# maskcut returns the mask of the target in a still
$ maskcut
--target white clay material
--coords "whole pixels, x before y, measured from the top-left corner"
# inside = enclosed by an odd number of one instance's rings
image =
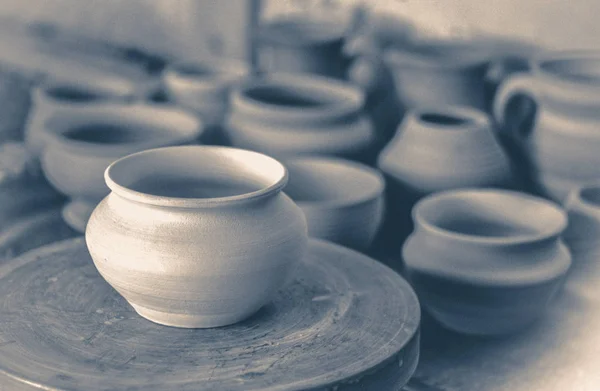
[[[98,271],[141,315],[157,323],[186,328],[225,326],[243,320],[261,308],[285,282],[304,255],[307,245],[307,226],[302,211],[281,190],[287,182],[287,171],[283,165],[270,157],[254,152],[224,147],[189,146],[154,149],[130,155],[112,164],[105,172],[106,181],[112,192],[96,208],[87,226],[86,241]]]
[[[330,155],[361,160],[370,153],[376,140],[372,122],[364,111],[364,94],[358,87],[329,78],[307,75],[273,74],[245,84],[232,92],[231,111],[226,123],[226,129],[233,146],[257,151],[281,158],[293,155],[307,154]]]
[[[307,219],[309,235],[363,251],[369,247],[382,222],[384,211],[384,195],[385,183],[382,175],[377,171],[362,164],[341,159],[312,157],[286,159],[285,164],[290,173],[290,182],[284,190],[302,209]]]
[[[470,334],[489,335],[513,332],[529,324],[541,316],[552,298],[561,286],[571,263],[571,254],[560,238],[567,224],[566,214],[556,205],[543,199],[511,191],[484,189],[466,189],[441,192],[422,199],[412,211],[416,229],[403,246],[403,257],[407,272],[425,308],[444,326],[457,331]]]

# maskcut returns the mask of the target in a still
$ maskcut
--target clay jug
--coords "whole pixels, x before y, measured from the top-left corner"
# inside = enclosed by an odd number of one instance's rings
[[[530,71],[516,74],[507,79],[499,88],[494,104],[494,116],[504,136],[510,141],[516,152],[526,157],[526,168],[531,170],[531,178],[539,185],[541,193],[561,203],[571,190],[587,183],[600,180],[600,134],[598,130],[600,124],[600,52],[573,52],[551,53],[538,56],[530,62]],[[518,113],[519,101],[523,96],[528,97],[527,101],[533,103],[533,110]]]

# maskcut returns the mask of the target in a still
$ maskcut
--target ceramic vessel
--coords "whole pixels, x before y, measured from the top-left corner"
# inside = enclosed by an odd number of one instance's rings
[[[555,294],[560,289],[571,263],[570,252],[559,237],[567,225],[567,216],[556,204],[522,193],[485,189],[481,190],[465,189],[438,193],[421,200],[414,209],[415,230],[403,246],[403,257],[408,277],[415,288],[422,304],[434,318],[447,328],[467,334],[490,335],[514,332],[530,324],[541,316]]]
[[[174,107],[146,104],[104,104],[83,113],[71,113],[50,118],[47,123],[51,138],[43,152],[41,161],[43,170],[50,183],[61,192],[71,197],[71,202],[67,204],[63,210],[65,221],[76,230],[83,232],[90,214],[98,202],[110,192],[103,179],[104,170],[114,161],[131,153],[155,147],[195,143],[201,135],[203,128],[200,120],[193,115]]]
[[[201,62],[182,62],[173,64],[167,67],[163,74],[163,83],[169,100],[199,115],[206,127],[206,131],[203,137],[204,141],[211,144],[224,143],[221,126],[229,107],[229,94],[231,87],[249,76],[249,69],[241,63],[222,60],[209,60]]]
[[[305,73],[317,74],[329,77],[341,78],[345,76],[348,63],[342,52],[345,29],[343,25],[332,20],[309,18],[304,16],[291,15],[282,16],[264,23],[259,29],[257,40],[259,69],[268,72]]]
[[[292,198],[303,211],[307,220],[309,236],[331,241],[347,247],[363,251],[368,249],[383,220],[385,182],[382,175],[376,170],[362,164],[341,159],[314,157],[303,157],[285,160],[285,164],[289,171],[290,180],[285,190],[286,194]]]
[[[573,254],[573,263],[569,275],[569,279],[573,288],[598,297],[596,285],[591,286],[590,282],[600,278],[600,182],[575,188],[571,191],[565,202],[565,208],[568,212],[569,224],[563,235],[563,239]]]
[[[533,46],[523,42],[513,41],[497,37],[477,36],[472,38],[446,39],[414,39],[406,45],[399,47],[390,47],[384,54],[384,59],[393,73],[397,93],[400,100],[407,109],[424,105],[434,106],[441,105],[458,105],[469,106],[482,110],[488,110],[491,105],[490,101],[497,84],[511,69],[519,59],[522,64],[524,56],[531,54]]]
[[[600,180],[600,156],[597,152],[600,147],[600,135],[597,130],[600,125],[600,52],[563,52],[541,55],[530,62],[531,72],[517,74],[507,79],[500,87],[494,103],[494,117],[506,136],[529,157],[534,175],[546,195],[559,202],[564,201],[570,191],[586,183]],[[526,96],[533,101],[535,110],[527,112],[521,117],[516,111],[521,96]]]
[[[281,190],[287,182],[287,171],[281,163],[265,155],[250,151],[214,146],[189,146],[154,149],[134,154],[114,162],[106,171],[105,179],[112,192],[95,209],[86,230],[86,240],[90,253],[99,272],[133,307],[143,317],[164,325],[192,328],[216,327],[235,323],[249,317],[270,300],[304,256],[307,246],[306,222],[301,210]]]
[[[73,111],[80,111],[100,103],[111,101],[131,101],[135,96],[135,90],[132,85],[124,84],[103,86],[47,81],[36,86],[32,91],[32,107],[29,113],[24,132],[25,143],[28,149],[34,156],[39,157],[49,137],[45,124],[50,117],[57,115],[67,115]]]
[[[373,124],[364,111],[364,93],[357,87],[325,77],[284,74],[274,74],[263,78],[246,83],[232,92],[230,113],[225,125],[228,136],[234,146],[261,152],[277,157],[305,154],[330,155],[358,160],[367,159],[372,152],[375,140]]]
[[[31,89],[35,84],[38,77],[28,72],[22,72],[22,70],[17,70],[12,66],[8,66],[5,64],[0,65],[0,100],[2,104],[0,107],[0,143],[11,141],[22,141],[22,130],[31,106],[31,100],[30,93]]]

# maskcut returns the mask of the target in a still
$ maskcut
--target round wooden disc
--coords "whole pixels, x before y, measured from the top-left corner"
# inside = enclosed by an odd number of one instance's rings
[[[310,254],[297,270],[292,280],[273,300],[250,319],[229,327],[209,329],[180,329],[157,325],[142,318],[100,277],[93,264],[82,238],[75,238],[35,250],[0,267],[0,384],[12,383],[18,389],[77,390],[229,390],[396,390],[405,384],[415,369],[419,352],[419,303],[411,287],[392,270],[361,254],[326,242],[311,241]]]

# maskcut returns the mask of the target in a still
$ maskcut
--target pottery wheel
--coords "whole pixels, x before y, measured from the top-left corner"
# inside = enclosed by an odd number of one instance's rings
[[[363,255],[325,242],[311,241],[309,256],[298,268],[293,279],[273,300],[250,319],[229,327],[209,329],[180,329],[157,325],[140,317],[98,274],[87,251],[83,238],[75,238],[37,249],[0,266],[0,385],[11,384],[10,389],[25,390],[191,390],[398,390],[414,372],[418,358],[420,309],[416,296],[408,284],[390,269]]]

